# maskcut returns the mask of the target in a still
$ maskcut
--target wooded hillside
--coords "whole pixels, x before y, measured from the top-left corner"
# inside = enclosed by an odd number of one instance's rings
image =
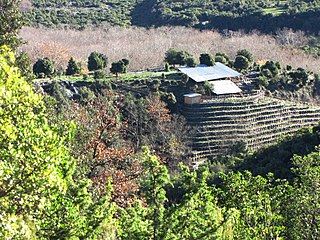
[[[191,1],[176,1],[172,0],[158,1],[154,0],[122,1],[118,0],[104,1],[97,0],[93,1],[60,1],[34,0],[30,11],[24,12],[30,20],[30,24],[34,26],[42,25],[50,27],[61,26],[69,26],[80,29],[88,25],[103,25],[108,24],[122,26],[140,26],[149,27],[154,26],[175,25],[190,26],[200,28],[218,29],[220,30],[227,29],[236,30],[243,29],[247,31],[255,29],[264,32],[273,32],[284,27],[315,33],[319,32],[319,26],[313,23],[320,21],[318,12],[320,1],[297,1],[293,0],[285,1],[240,1],[236,0],[228,1],[211,1],[207,0]]]

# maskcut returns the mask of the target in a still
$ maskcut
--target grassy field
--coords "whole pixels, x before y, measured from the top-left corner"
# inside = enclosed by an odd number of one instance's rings
[[[261,13],[265,15],[268,14],[272,14],[274,16],[278,16],[284,13],[285,13],[286,9],[282,7],[271,7],[267,8],[263,8],[265,9],[261,10]]]

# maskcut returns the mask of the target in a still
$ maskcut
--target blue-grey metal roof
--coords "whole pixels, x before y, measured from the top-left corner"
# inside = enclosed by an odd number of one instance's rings
[[[198,97],[202,95],[198,93],[188,93],[190,94],[186,94],[182,95],[185,97],[189,97],[193,98],[194,97]]]
[[[218,95],[227,94],[231,94],[243,92],[242,91],[236,84],[229,80],[216,80],[218,81],[213,81],[209,82],[212,86],[212,92],[213,92]]]
[[[196,67],[190,67],[186,66],[177,68],[181,71],[181,72],[187,75],[192,79],[197,82],[202,82],[212,80],[222,79],[225,78],[236,77],[241,75],[240,73],[234,70],[219,62],[216,62],[214,66],[199,65]]]

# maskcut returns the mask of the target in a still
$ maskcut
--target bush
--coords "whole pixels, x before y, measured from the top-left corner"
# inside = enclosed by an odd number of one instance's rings
[[[100,69],[101,70],[96,70],[94,73],[94,79],[101,79],[106,77],[106,72],[104,70]]]
[[[29,82],[35,78],[35,77],[32,70],[31,66],[31,61],[29,57],[26,53],[27,52],[22,52],[17,55],[15,64],[19,69],[22,76]]]
[[[229,64],[229,60],[230,62],[228,55],[224,53],[220,52],[219,52],[215,54],[215,62],[220,62],[224,64]]]
[[[36,63],[33,66],[33,73],[38,77],[43,77],[41,76],[47,77],[45,76],[49,77],[53,76],[53,75],[55,72],[54,62],[49,59],[49,58],[46,57],[42,59],[38,59]]]
[[[170,48],[165,54],[165,62],[169,63],[171,65],[179,64],[180,65],[185,65],[186,63],[186,59],[193,56],[191,54],[185,51],[177,50],[179,49]]]
[[[166,61],[165,66],[165,71],[168,72],[170,71],[170,66]]]
[[[67,68],[66,71],[66,75],[69,75],[80,74],[81,70],[81,64],[76,62],[72,57],[71,57],[69,61],[68,62]]]
[[[272,77],[273,76],[277,76],[279,73],[279,63],[276,63],[272,61],[268,61],[265,63],[266,64],[262,66],[263,71],[264,70],[268,69],[270,72]]]
[[[200,60],[200,64],[204,64],[208,66],[213,66],[215,64],[215,60],[212,54],[204,53],[202,55],[201,53],[199,60]]]
[[[241,49],[243,50],[240,50],[237,52],[237,56],[243,56],[247,58],[249,62],[252,62],[253,60],[253,56],[251,52],[250,52],[246,49]]]
[[[89,55],[88,60],[88,70],[91,71],[100,70],[106,68],[108,60],[108,58],[104,54],[96,52],[93,52]]]
[[[185,60],[185,64],[190,67],[194,67],[198,64],[197,63],[194,57],[190,56],[191,57],[187,57]]]
[[[238,69],[243,70],[248,68],[250,64],[249,60],[244,56],[240,55],[238,55],[235,60],[234,65],[234,67]]]
[[[113,62],[111,66],[110,71],[111,73],[116,74],[117,77],[119,73],[125,73],[128,65],[129,64],[129,60],[125,59],[123,59],[117,62]]]
[[[259,86],[268,87],[269,83],[267,78],[264,76],[258,76],[260,77],[256,78],[255,82],[256,80],[256,82]]]

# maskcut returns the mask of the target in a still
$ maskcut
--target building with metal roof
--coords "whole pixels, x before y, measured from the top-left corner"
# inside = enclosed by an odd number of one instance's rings
[[[212,92],[218,95],[228,94],[232,94],[241,93],[242,91],[236,84],[229,80],[215,80],[217,81],[212,81],[208,82],[212,85]]]
[[[240,73],[234,70],[219,62],[216,62],[214,66],[200,65],[196,67],[192,67],[186,66],[177,68],[181,71],[181,72],[185,74],[190,78],[197,82],[202,82],[206,81],[222,79],[227,78],[237,77],[241,75]]]

